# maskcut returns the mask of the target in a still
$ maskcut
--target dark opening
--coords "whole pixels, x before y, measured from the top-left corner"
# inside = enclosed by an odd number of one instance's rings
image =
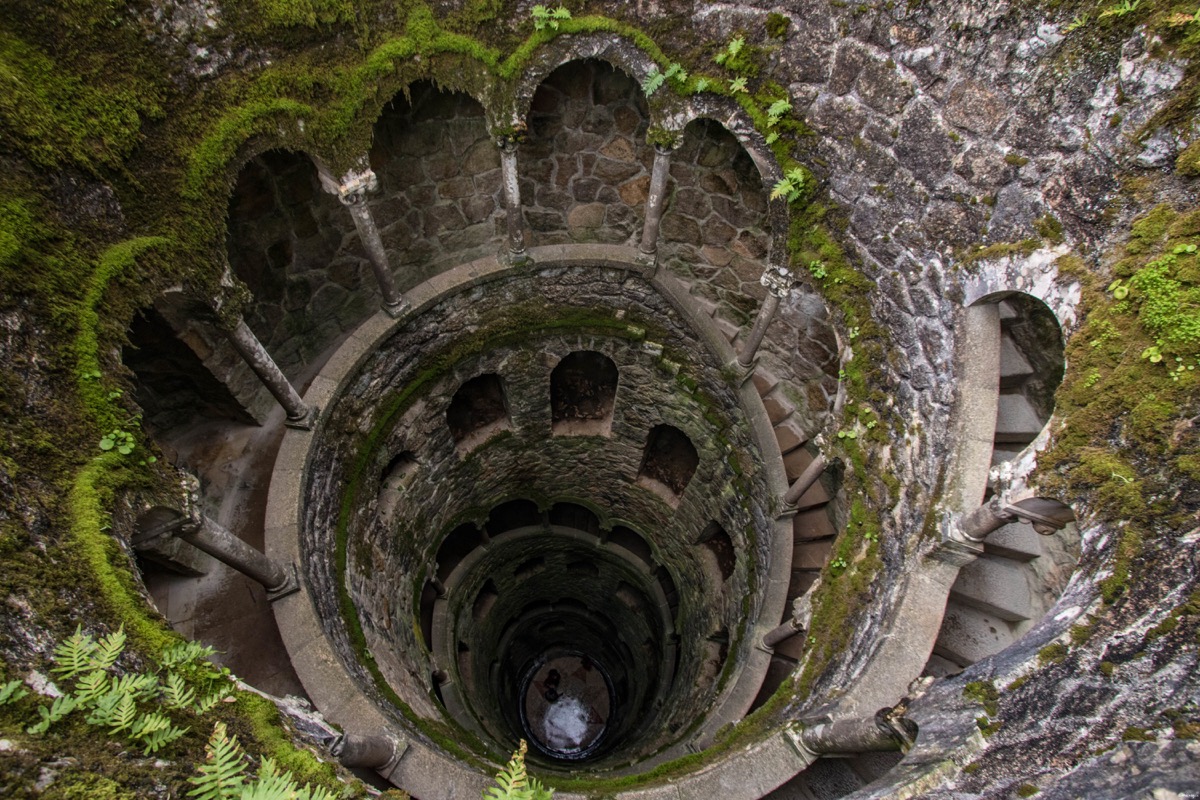
[[[647,440],[642,464],[639,474],[639,482],[660,494],[665,490],[665,498],[676,504],[690,481],[698,465],[699,460],[697,452],[690,440],[681,430],[669,425],[658,425],[651,429]]]
[[[719,570],[722,582],[728,579],[733,573],[736,563],[736,553],[729,535],[720,524],[714,521],[709,523],[700,539],[700,543],[713,557]]]
[[[439,596],[438,590],[431,581],[426,581],[422,589],[420,601],[420,618],[422,638],[427,649],[432,648],[432,641],[434,606]]]
[[[453,397],[447,412],[447,423],[455,443],[463,449],[476,446],[498,431],[509,427],[508,414],[503,386],[500,377],[493,372],[475,377],[463,383]]]
[[[551,381],[552,426],[554,434],[606,434],[610,431],[619,376],[615,363],[605,355],[592,351],[573,352],[562,359],[552,372]]]
[[[443,541],[438,550],[436,560],[438,566],[437,573],[439,579],[445,581],[462,560],[483,542],[478,528],[472,523],[465,523],[452,530]]]
[[[557,503],[550,509],[549,518],[551,524],[564,526],[587,532],[598,536],[600,532],[600,525],[598,517],[589,509],[581,505],[570,503]]]
[[[486,526],[488,535],[493,537],[508,531],[524,527],[537,526],[542,524],[542,515],[536,504],[531,501],[523,499],[517,499],[499,505],[490,512]]]
[[[615,526],[607,538],[609,543],[623,548],[628,551],[649,567],[653,567],[654,563],[651,547],[643,537],[628,527],[622,526]]]
[[[128,334],[129,343],[122,351],[122,362],[137,376],[134,399],[144,412],[144,421],[150,431],[165,432],[179,425],[192,422],[198,417],[231,420],[251,425],[253,421],[223,383],[215,378],[192,349],[177,337],[170,324],[154,308],[145,308],[132,320]]]

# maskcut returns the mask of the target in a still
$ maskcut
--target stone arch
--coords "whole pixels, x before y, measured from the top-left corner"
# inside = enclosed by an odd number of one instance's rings
[[[369,162],[379,181],[379,189],[366,197],[397,274],[397,286],[402,292],[435,274],[439,264],[451,258],[463,260],[494,252],[500,240],[493,217],[503,205],[499,150],[489,132],[483,104],[466,91],[446,91],[427,79],[411,83],[384,105],[374,123]]]
[[[660,231],[659,252],[663,264],[689,282],[693,291],[709,300],[732,306],[741,317],[752,317],[765,292],[759,280],[772,254],[774,241],[769,195],[754,161],[742,142],[720,122],[701,116],[688,123],[671,158],[668,200]]]
[[[513,93],[513,106],[511,124],[518,125],[527,121],[536,92],[551,74],[572,61],[595,60],[604,62],[614,69],[622,71],[638,84],[639,88],[657,64],[637,46],[623,38],[609,34],[586,34],[567,37],[559,37],[541,48],[542,57],[517,80]],[[657,125],[657,121],[652,119],[651,124]]]
[[[647,437],[642,464],[638,474],[638,483],[657,494],[673,506],[678,506],[683,493],[698,467],[699,456],[689,437],[682,431],[670,425],[662,424],[652,428]]]
[[[538,85],[527,118],[528,134],[518,153],[522,209],[535,244],[559,244],[573,242],[632,244],[641,231],[653,159],[652,147],[644,140],[651,119],[638,81],[603,60],[587,59],[564,62]]]
[[[231,272],[249,289],[253,297],[244,314],[245,321],[290,378],[340,336],[367,317],[377,301],[378,290],[368,261],[353,244],[358,239],[353,221],[337,198],[322,189],[315,160],[304,152],[274,148],[250,157],[238,171],[228,202],[226,247]]]
[[[446,411],[446,420],[457,448],[461,451],[470,451],[500,431],[511,429],[511,423],[503,383],[499,375],[491,372],[466,380],[457,390]]]
[[[559,435],[607,435],[611,429],[619,378],[619,371],[614,361],[602,353],[590,351],[573,351],[558,362],[551,374],[552,431]]]

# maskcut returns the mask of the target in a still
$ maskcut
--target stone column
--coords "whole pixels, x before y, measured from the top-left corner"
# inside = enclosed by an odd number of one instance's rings
[[[988,535],[1015,520],[1017,516],[1004,506],[1000,495],[996,495],[973,511],[963,515],[954,522],[953,531],[957,536],[969,542],[976,543],[982,542]]]
[[[386,735],[363,736],[354,734],[345,734],[337,739],[330,747],[330,752],[343,767],[385,770],[394,765],[407,749],[407,743],[397,741]]]
[[[766,648],[770,649],[781,642],[786,640],[801,632],[803,628],[795,618],[792,618],[773,629],[764,635],[762,644]]]
[[[350,212],[357,231],[366,251],[382,296],[383,309],[391,316],[397,317],[408,304],[395,285],[387,253],[367,201],[367,194],[378,189],[378,179],[374,172],[368,167],[360,171],[350,171],[338,183],[323,172],[319,174],[323,188],[335,195]]]
[[[525,243],[516,155],[518,144],[517,137],[509,135],[497,136],[497,144],[501,151],[501,165],[506,213],[506,222],[508,238],[507,249],[509,260],[514,263],[521,263],[528,259]]]
[[[657,244],[662,216],[665,210],[667,181],[669,176],[669,164],[672,147],[656,144],[650,184],[646,205],[644,225],[638,254],[652,263],[656,258]]]
[[[800,499],[817,481],[827,465],[827,461],[822,454],[818,454],[789,488],[784,497],[784,505],[788,507],[795,507]]]
[[[768,292],[745,343],[737,357],[737,365],[743,369],[749,369],[753,367],[756,354],[782,298],[788,294],[794,282],[791,272],[785,266],[769,265],[759,280]]]
[[[233,326],[225,329],[225,333],[239,354],[286,411],[287,415],[285,424],[291,427],[310,430],[315,422],[317,410],[305,404],[299,394],[243,319],[239,316]]]
[[[294,570],[285,567],[270,559],[206,516],[197,513],[183,519],[175,531],[177,536],[195,547],[263,585],[270,601],[298,591],[299,586]]]
[[[900,750],[911,741],[911,732],[897,728],[903,724],[913,725],[905,720],[893,721],[891,707],[878,710],[873,717],[841,719],[821,723],[807,727],[800,733],[800,739],[805,748],[816,754],[850,754],[877,751],[893,751]]]

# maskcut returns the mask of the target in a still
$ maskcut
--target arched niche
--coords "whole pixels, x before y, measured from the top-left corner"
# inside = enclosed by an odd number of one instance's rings
[[[250,159],[239,172],[229,199],[227,218],[227,254],[232,273],[249,288],[253,298],[243,317],[272,357],[290,379],[341,335],[371,314],[376,306],[377,289],[367,257],[356,244],[357,235],[352,218],[335,197],[321,189],[316,167],[309,155],[275,148]]]
[[[488,373],[470,379],[462,384],[453,397],[445,415],[452,438],[460,452],[471,450],[502,430],[509,430],[511,426],[503,384],[498,374]]]
[[[699,462],[698,453],[688,436],[672,425],[661,424],[652,428],[648,435],[638,476],[638,483],[661,497],[672,506],[678,506],[683,493],[695,472]]]
[[[567,527],[586,532],[598,537],[601,531],[600,520],[594,512],[586,507],[575,503],[559,502],[552,506],[549,513],[549,522],[553,525]]]
[[[446,581],[457,566],[476,548],[483,544],[483,538],[479,529],[472,523],[465,523],[456,527],[448,533],[439,546],[435,559],[437,566],[437,574],[440,581]]]
[[[379,492],[377,500],[377,509],[381,518],[387,523],[391,520],[397,505],[418,467],[418,463],[413,451],[404,450],[393,456],[381,471]]]
[[[402,291],[431,277],[448,258],[463,260],[494,252],[501,238],[493,217],[503,205],[499,150],[488,132],[484,110],[478,101],[465,93],[442,91],[429,81],[417,81],[386,104],[375,124],[369,161],[379,181],[379,189],[367,198],[396,274],[397,286]]]
[[[514,529],[525,527],[536,526],[543,524],[543,516],[536,503],[526,499],[514,499],[498,505],[490,511],[485,528],[488,535],[494,537]]]
[[[753,315],[762,291],[757,284],[771,246],[768,192],[755,162],[733,133],[714,120],[699,117],[686,125],[678,149],[671,154],[671,179],[668,185],[669,202],[661,224],[659,247],[661,262],[688,282],[696,293],[714,302],[724,302],[745,315]]]
[[[737,554],[730,536],[718,522],[713,521],[708,524],[697,541],[705,572],[713,586],[719,591],[732,575],[736,567]]]
[[[528,135],[518,154],[523,211],[536,245],[576,242],[633,243],[640,234],[654,153],[645,140],[650,115],[638,81],[604,61],[589,59],[567,62],[553,71],[537,88],[527,117]]]
[[[557,435],[606,435],[611,431],[619,374],[616,364],[606,355],[593,351],[578,351],[565,356],[551,372],[552,431]]]

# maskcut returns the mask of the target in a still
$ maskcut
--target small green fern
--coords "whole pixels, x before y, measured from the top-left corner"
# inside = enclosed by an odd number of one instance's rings
[[[518,750],[514,752],[512,757],[504,769],[496,774],[496,786],[488,787],[483,793],[484,800],[550,800],[553,796],[553,790],[548,790],[535,778],[530,777],[527,773],[524,758],[527,751],[527,742],[521,739]]]
[[[0,705],[4,705],[16,702],[28,695],[28,691],[23,688],[22,682],[18,680],[14,680],[0,686]]]
[[[182,709],[191,707],[196,699],[195,689],[187,685],[185,681],[176,673],[168,673],[163,695],[164,701],[169,708]]]
[[[228,736],[225,723],[217,722],[206,746],[206,762],[196,767],[199,774],[189,778],[188,782],[195,787],[188,792],[188,796],[202,800],[228,800],[239,796],[244,782],[245,765],[242,751],[235,737]]]
[[[197,774],[188,779],[193,788],[187,796],[202,800],[336,800],[336,796],[322,787],[298,786],[290,772],[280,771],[274,761],[268,757],[262,759],[258,774],[252,781],[247,783],[245,757],[235,736],[228,736],[225,724],[218,721],[206,746],[207,762],[197,767]]]
[[[805,177],[802,169],[798,167],[788,170],[784,177],[775,184],[770,195],[770,199],[786,198],[787,202],[791,203],[799,199],[802,195],[805,182]]]

